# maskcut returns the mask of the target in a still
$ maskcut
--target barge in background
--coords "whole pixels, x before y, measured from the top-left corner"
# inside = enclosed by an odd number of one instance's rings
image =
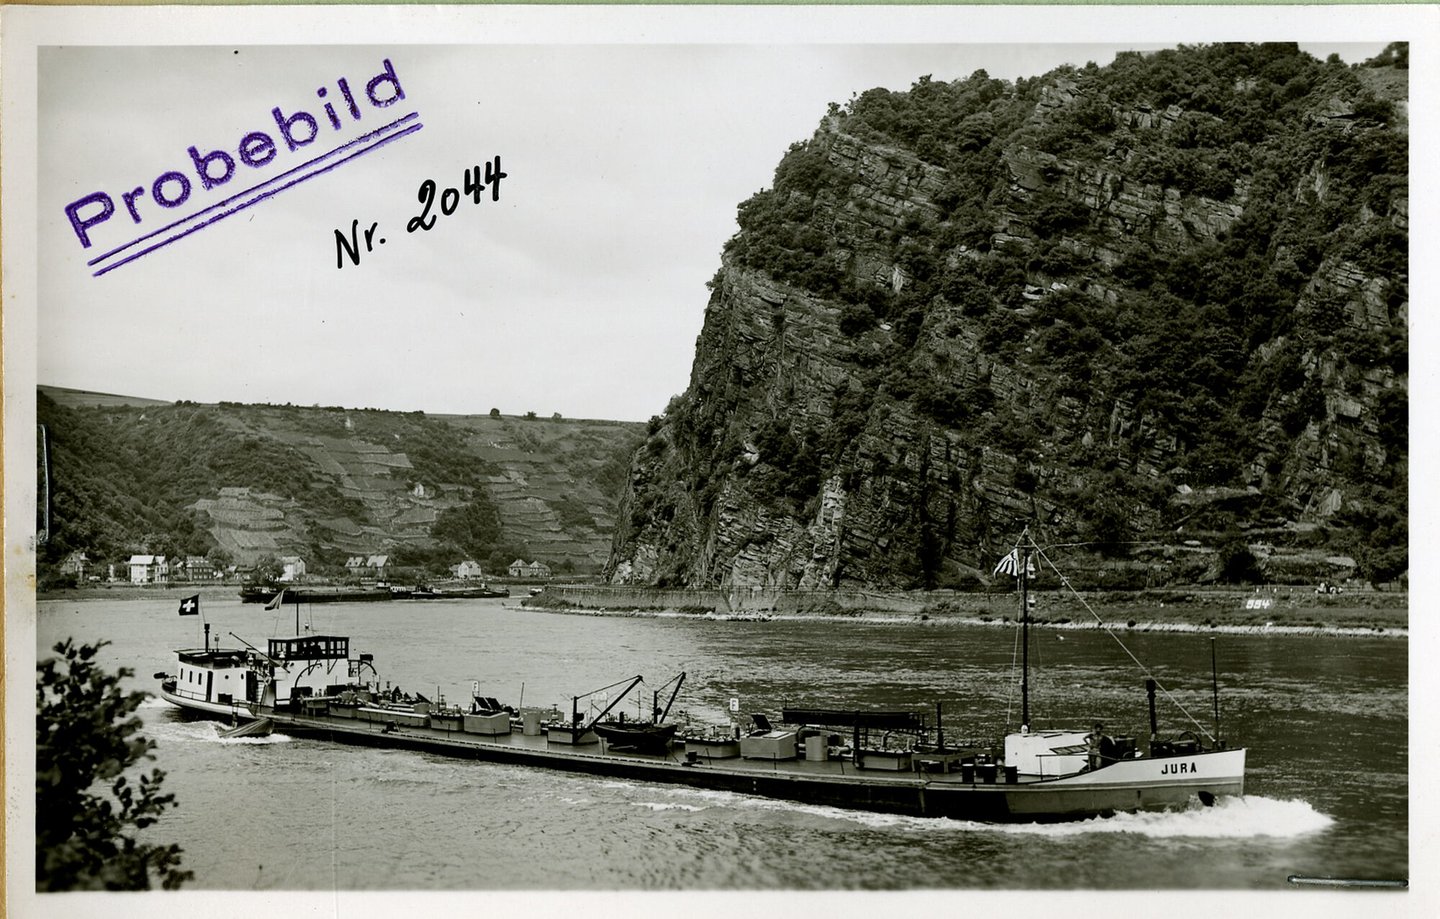
[[[496,588],[483,583],[477,586],[444,586],[418,585],[413,588],[390,587],[392,599],[403,600],[462,599],[485,599],[508,598],[510,594],[508,588]]]
[[[303,603],[360,602],[398,600],[462,599],[492,599],[507,598],[511,595],[507,588],[488,585],[471,586],[463,585],[457,586],[418,585],[412,588],[387,586],[310,586],[275,588],[249,584],[241,589],[240,598],[243,603],[263,603],[269,606],[277,606],[282,602]]]
[[[240,589],[240,598],[242,603],[263,603],[269,606],[277,606],[283,601],[294,603],[368,602],[394,599],[388,587],[348,586],[315,586],[275,588],[258,585],[247,585]]]

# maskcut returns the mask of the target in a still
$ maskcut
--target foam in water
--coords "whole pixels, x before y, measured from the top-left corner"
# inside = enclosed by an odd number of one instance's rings
[[[201,721],[164,721],[147,725],[146,731],[156,738],[175,742],[216,743],[224,745],[267,745],[289,743],[293,739],[288,735],[273,733],[267,736],[237,737],[225,738],[219,733],[225,728],[219,722]]]
[[[1095,833],[1130,833],[1155,838],[1208,838],[1212,839],[1293,838],[1320,831],[1332,825],[1335,821],[1303,800],[1281,800],[1255,796],[1219,798],[1213,807],[1205,807],[1197,802],[1184,809],[1173,811],[1119,814],[1108,818],[1095,818],[1074,823],[1049,825],[1029,824],[997,827],[1004,832],[1027,832],[1058,837]]]
[[[1196,801],[1182,810],[1123,814],[1064,823],[1033,823],[999,824],[854,811],[818,805],[809,805],[720,791],[697,789],[669,789],[670,796],[698,799],[708,806],[791,813],[860,824],[878,830],[897,829],[922,832],[978,832],[1035,835],[1062,838],[1101,833],[1106,834],[1128,833],[1155,838],[1293,838],[1323,830],[1334,824],[1334,820],[1303,800],[1284,800],[1255,796],[1221,798],[1210,808]],[[704,807],[640,802],[656,810],[674,808],[700,811]]]

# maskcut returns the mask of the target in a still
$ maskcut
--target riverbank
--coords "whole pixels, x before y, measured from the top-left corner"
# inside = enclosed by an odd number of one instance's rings
[[[37,592],[37,601],[96,599],[127,600],[152,600],[173,599],[177,605],[183,598],[199,595],[204,599],[238,600],[240,596],[240,584],[173,584],[168,586],[158,585],[134,585],[126,583],[115,583]]]
[[[1078,597],[1053,591],[1033,592],[1032,625],[1060,631],[1108,628],[1119,631],[1212,632],[1238,634],[1318,634],[1408,637],[1409,593],[1366,591],[1324,595],[1301,589],[1196,589],[1188,590],[1090,592]],[[1013,593],[833,591],[722,590],[658,590],[551,584],[539,595],[508,603],[537,611],[586,615],[707,618],[732,621],[847,620],[874,622],[1009,626],[1018,616],[1018,597]],[[174,602],[198,593],[205,600],[237,600],[237,585],[181,585],[163,586],[114,584],[39,593],[40,600],[137,600]]]
[[[1246,634],[1321,634],[1408,637],[1409,594],[1368,591],[1327,595],[1299,589],[1225,590],[1197,589],[1129,592],[1096,592],[1080,595],[1050,591],[1032,592],[1032,625],[1043,629],[1191,632]],[[633,589],[553,587],[520,603],[527,609],[573,614],[703,618],[753,621],[826,620],[1008,626],[1018,617],[1018,597],[1013,593],[975,594],[940,591],[885,594],[855,591],[646,591]]]

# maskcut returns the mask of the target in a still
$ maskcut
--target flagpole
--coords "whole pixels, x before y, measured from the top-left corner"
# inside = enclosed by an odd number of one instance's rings
[[[209,623],[205,621],[199,595],[197,594],[191,597],[185,598],[180,603],[179,612],[180,616],[193,615],[199,615],[203,626],[204,633],[205,651],[209,651]]]

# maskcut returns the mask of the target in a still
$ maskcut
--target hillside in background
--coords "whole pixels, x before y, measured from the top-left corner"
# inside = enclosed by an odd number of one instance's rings
[[[739,231],[721,254],[687,390],[652,420],[633,465],[607,573],[612,582],[679,586],[888,587],[978,586],[1024,524],[1090,558],[1090,582],[1116,587],[1210,580],[1305,583],[1354,576],[1379,584],[1408,568],[1408,48],[1397,44],[1363,67],[1316,59],[1287,44],[1191,46],[1153,54],[1123,53],[1109,66],[1068,67],[1011,84],[979,72],[951,83],[922,76],[907,93],[873,89],[829,110],[810,139],[790,147],[772,183],[739,206]]]
[[[84,551],[93,565],[124,562],[131,554],[206,555],[244,567],[281,555],[300,555],[313,575],[343,575],[347,557],[387,553],[396,566],[436,576],[468,557],[497,574],[517,558],[543,561],[558,573],[594,573],[606,559],[627,460],[643,435],[643,426],[631,423],[497,416],[441,416],[356,409],[262,405],[171,403],[43,387],[38,392],[38,421],[47,431],[50,446],[51,536],[40,552],[42,581],[71,551]]]

